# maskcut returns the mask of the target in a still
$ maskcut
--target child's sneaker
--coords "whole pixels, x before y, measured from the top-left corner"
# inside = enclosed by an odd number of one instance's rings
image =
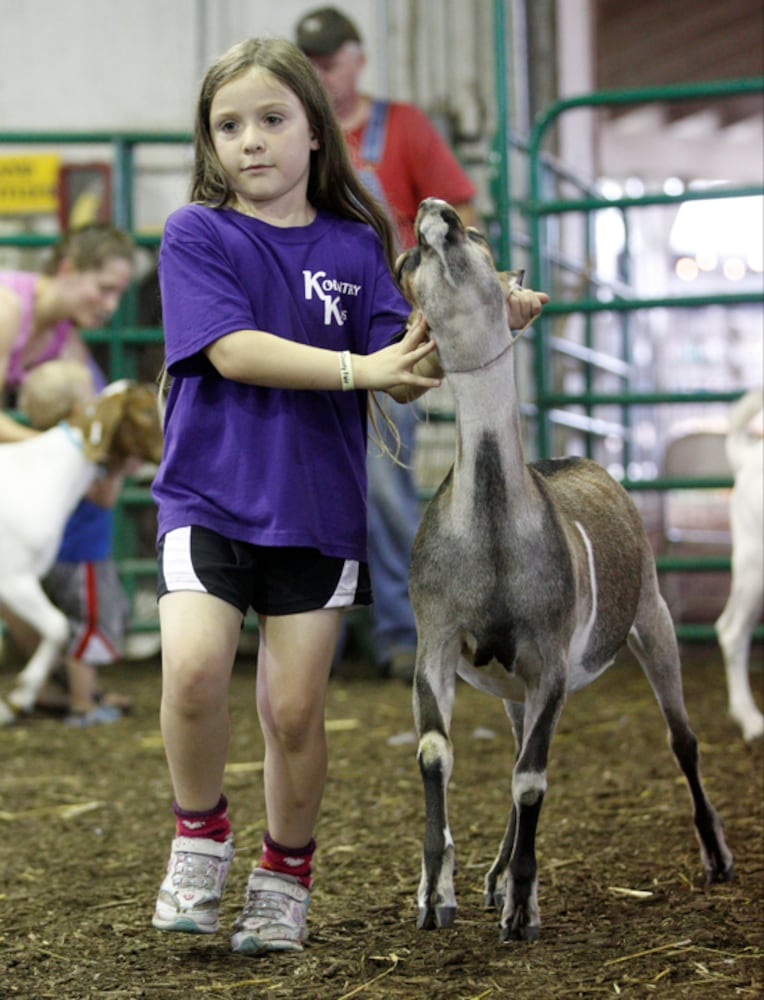
[[[230,835],[224,842],[203,838],[178,837],[174,839],[166,875],[160,887],[152,923],[157,929],[199,933],[212,933],[218,930],[220,901],[234,852],[233,839]]]
[[[233,951],[252,954],[259,954],[271,951],[299,951],[308,937],[307,918],[310,896],[309,891],[296,877],[256,867],[249,876],[245,906],[234,925],[234,933],[231,940]]]
[[[74,712],[67,714],[64,721],[66,725],[77,728],[89,727],[95,725],[101,725],[113,723],[121,719],[123,714],[121,709],[116,706],[99,704],[87,712],[81,713]]]

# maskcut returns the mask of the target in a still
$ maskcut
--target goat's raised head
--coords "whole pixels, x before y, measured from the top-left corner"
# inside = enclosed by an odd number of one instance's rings
[[[404,294],[412,305],[422,312],[437,343],[440,359],[446,372],[471,370],[484,364],[486,356],[493,356],[503,346],[497,337],[511,343],[506,321],[506,299],[511,289],[522,284],[522,272],[497,272],[487,239],[475,229],[465,226],[452,206],[440,199],[428,198],[420,203],[414,226],[418,244],[400,255],[396,264],[396,277]]]
[[[92,461],[101,462],[108,458],[124,458],[133,457],[157,463],[161,460],[163,438],[155,390],[152,385],[124,380],[110,384],[88,408],[80,424],[83,430],[85,455]]]

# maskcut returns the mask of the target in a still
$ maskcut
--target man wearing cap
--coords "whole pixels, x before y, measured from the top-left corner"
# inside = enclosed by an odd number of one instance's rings
[[[426,197],[438,197],[451,203],[467,226],[477,224],[472,201],[476,189],[429,118],[413,104],[375,99],[359,91],[359,80],[366,60],[360,33],[354,22],[335,7],[322,7],[307,12],[296,25],[296,44],[310,58],[329,94],[357,171],[371,193],[387,206],[401,250],[415,244],[413,226],[419,202]],[[400,458],[404,466],[394,464],[372,444],[368,455],[369,563],[375,594],[371,641],[374,656],[382,672],[408,680],[412,677],[416,646],[416,628],[407,588],[411,549],[421,513],[412,469],[416,421],[414,406],[394,406],[394,417],[401,439]]]
[[[354,22],[334,7],[322,7],[305,14],[296,27],[296,43],[312,61],[332,99],[334,109],[349,146],[354,163],[373,192],[389,206],[402,250],[414,244],[413,225],[419,202],[427,196],[439,197],[453,205],[466,225],[475,225],[476,217],[472,204],[475,188],[434,125],[422,111],[412,104],[377,100],[358,91],[360,76],[366,61],[360,34]]]

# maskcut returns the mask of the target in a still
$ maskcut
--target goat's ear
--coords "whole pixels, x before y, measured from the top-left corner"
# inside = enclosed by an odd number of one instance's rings
[[[88,411],[84,429],[84,452],[87,459],[93,462],[102,462],[108,455],[115,432],[124,413],[127,397],[124,391],[100,397],[92,406],[92,412]]]
[[[416,305],[414,292],[411,280],[419,264],[421,253],[420,248],[415,246],[407,250],[400,254],[396,262],[394,272],[396,280],[403,294],[412,305]]]

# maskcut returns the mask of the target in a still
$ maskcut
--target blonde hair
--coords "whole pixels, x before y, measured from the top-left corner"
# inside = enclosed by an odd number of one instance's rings
[[[34,429],[46,430],[71,416],[79,406],[83,405],[94,397],[95,391],[92,373],[86,365],[79,361],[58,359],[45,362],[30,371],[21,386],[18,398],[18,407]]]

